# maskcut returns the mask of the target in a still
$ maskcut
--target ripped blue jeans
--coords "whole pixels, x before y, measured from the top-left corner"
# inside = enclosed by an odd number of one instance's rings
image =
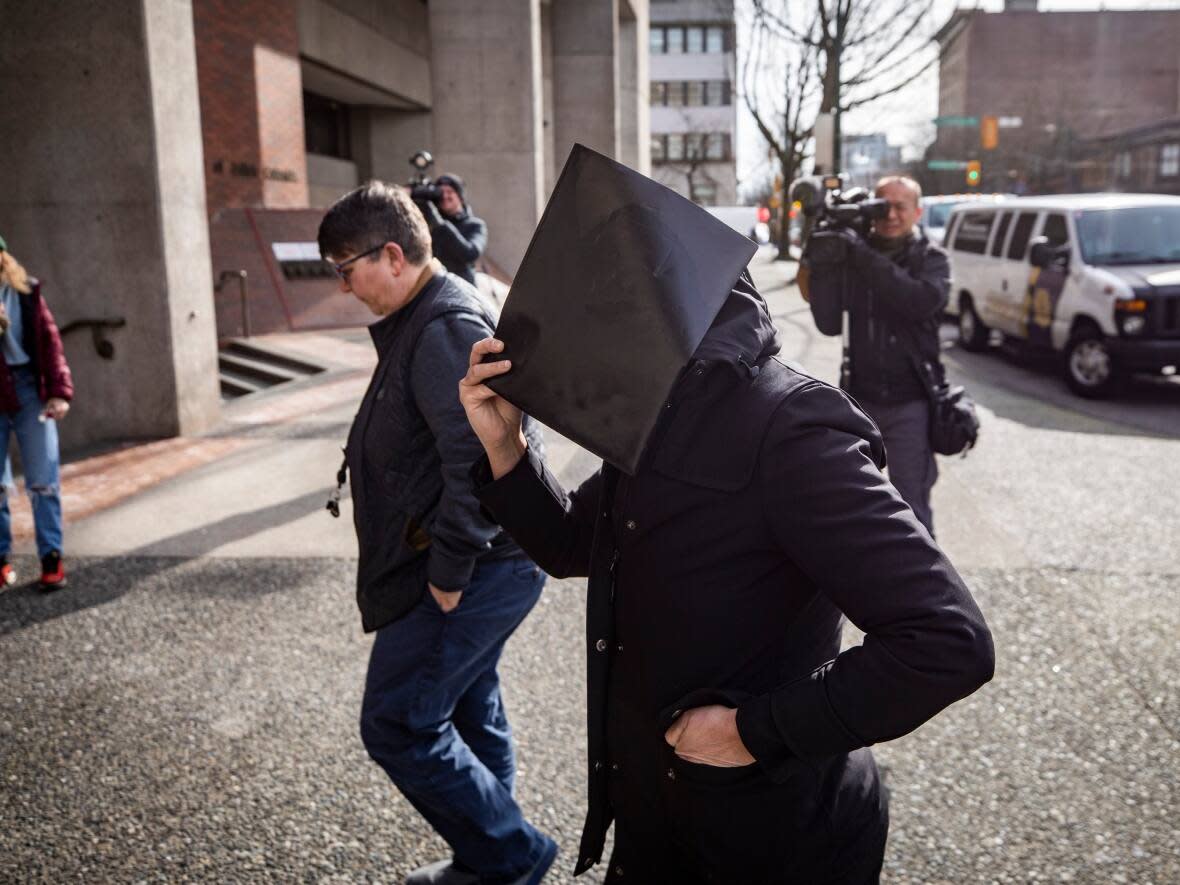
[[[11,435],[15,431],[23,465],[25,485],[32,507],[38,556],[43,557],[53,550],[61,552],[63,543],[59,466],[59,445],[56,424],[51,418],[42,422],[38,419],[45,407],[39,396],[37,378],[28,366],[10,367],[20,405],[17,412],[0,412],[0,440],[3,444],[4,466],[0,489],[0,555],[8,556],[12,544],[10,511],[7,496],[15,491],[10,459],[6,456]]]

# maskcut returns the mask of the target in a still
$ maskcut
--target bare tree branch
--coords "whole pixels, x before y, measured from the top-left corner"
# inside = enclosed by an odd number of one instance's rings
[[[811,38],[791,25],[784,15],[772,11],[767,8],[765,0],[753,0],[755,15],[769,26],[791,40],[806,45],[812,45]],[[821,5],[824,0],[817,0]]]
[[[882,39],[883,46],[876,54],[863,63],[862,69],[867,70],[875,69],[902,46],[911,39],[933,8],[933,0],[925,0],[925,3],[917,8],[909,22],[896,37],[890,37],[887,41]],[[854,48],[867,40],[867,36],[858,42],[852,41],[846,42],[846,48]]]
[[[868,96],[842,104],[841,109],[845,111],[868,104],[890,94],[897,92],[915,81],[931,68],[938,59],[936,54],[912,74],[894,85],[880,90]]]

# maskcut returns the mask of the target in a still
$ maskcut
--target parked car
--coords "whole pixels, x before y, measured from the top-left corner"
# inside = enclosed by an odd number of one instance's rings
[[[976,352],[987,348],[993,330],[1027,345],[1060,353],[1065,381],[1074,392],[1087,398],[1108,395],[1127,372],[1175,373],[1180,365],[1180,196],[1131,194],[1094,194],[1019,198],[992,205],[958,205],[951,214],[946,238],[952,265],[952,290],[947,312],[957,315],[961,345]]]
[[[961,193],[953,195],[934,195],[921,197],[922,212],[921,225],[930,241],[937,245],[942,245],[948,220],[953,209],[964,203],[993,203],[1006,198],[1004,194]]]
[[[769,228],[765,221],[770,216],[765,208],[758,206],[705,206],[708,212],[737,231],[760,245],[768,243],[770,237]]]

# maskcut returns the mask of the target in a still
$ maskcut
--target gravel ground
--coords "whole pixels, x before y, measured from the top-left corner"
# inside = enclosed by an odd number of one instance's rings
[[[47,597],[21,586],[0,593],[0,883],[285,882],[398,883],[410,869],[445,855],[445,847],[364,754],[356,725],[370,639],[361,633],[352,598],[354,559],[241,557],[230,534],[265,539],[321,512],[322,492],[300,491],[289,501],[184,532],[125,556],[71,560],[71,588]],[[1174,499],[1180,477],[1180,387],[1139,385],[1122,400],[1082,404],[1063,393],[1055,377],[999,355],[966,355],[948,343],[948,364],[982,405],[982,444],[966,459],[943,459],[934,502],[940,538],[974,590],[997,638],[996,680],[914,734],[876,749],[892,793],[892,829],[883,880],[890,883],[1113,882],[1180,883],[1180,606],[1180,529]],[[584,585],[554,581],[508,647],[501,669],[519,751],[518,795],[529,817],[558,840],[563,851],[547,881],[568,882],[584,813]],[[830,380],[838,365],[839,342],[817,336],[785,266],[760,261],[754,269],[783,332],[785,355]],[[338,434],[341,417],[333,411],[260,435],[286,452],[294,439]],[[172,499],[193,482],[136,499],[156,507],[201,507]],[[570,480],[594,468],[593,458],[575,453],[562,472]],[[119,522],[140,506],[94,519]],[[273,483],[291,482],[277,458]],[[15,563],[27,575],[35,563],[25,556]],[[601,882],[601,866],[579,881]]]
[[[0,661],[7,678],[0,704],[0,880],[31,882],[396,882],[413,867],[443,855],[446,849],[367,758],[357,735],[356,718],[369,641],[358,629],[350,597],[353,563],[348,560],[108,560],[76,561],[72,589],[47,598],[21,587],[0,594]],[[997,636],[999,665],[996,681],[917,732],[878,750],[893,796],[893,825],[885,876],[888,882],[1008,882],[1049,881],[1161,883],[1180,881],[1180,749],[1176,729],[1180,706],[1173,680],[1180,632],[1172,579],[1043,569],[968,574]],[[568,881],[584,811],[583,586],[553,580],[533,614],[509,644],[502,671],[520,756],[519,797],[529,817],[557,839],[563,851],[549,881]]]

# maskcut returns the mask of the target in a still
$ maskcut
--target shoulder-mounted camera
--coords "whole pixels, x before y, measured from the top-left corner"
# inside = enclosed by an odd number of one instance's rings
[[[414,171],[407,185],[410,191],[411,198],[416,201],[426,201],[438,204],[442,198],[441,188],[428,177],[427,172],[433,165],[433,158],[430,152],[423,150],[419,150],[410,158],[409,162]]]
[[[844,261],[848,244],[844,231],[850,231],[861,237],[867,237],[873,221],[887,217],[890,205],[887,200],[873,197],[868,190],[858,187],[845,190],[843,177],[838,175],[804,177],[792,182],[789,192],[791,203],[798,203],[804,215],[803,254],[813,262],[820,263]]]

